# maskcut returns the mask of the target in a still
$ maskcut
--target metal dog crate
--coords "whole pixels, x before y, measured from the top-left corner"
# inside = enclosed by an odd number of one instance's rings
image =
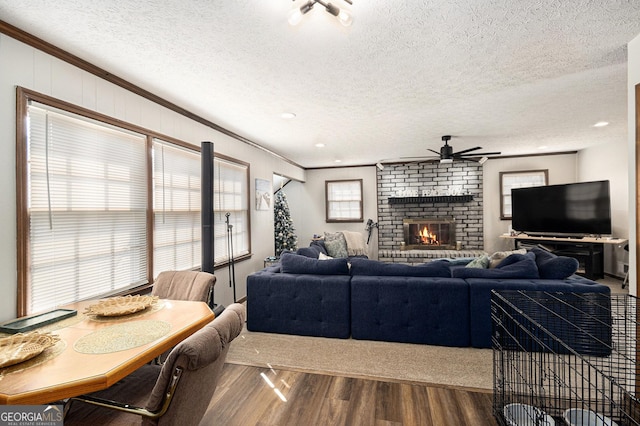
[[[638,347],[637,298],[629,295],[609,295],[594,293],[560,293],[510,290],[492,292],[491,311],[493,326],[494,395],[493,413],[499,424],[512,426],[537,425],[640,425],[640,406],[636,375]]]

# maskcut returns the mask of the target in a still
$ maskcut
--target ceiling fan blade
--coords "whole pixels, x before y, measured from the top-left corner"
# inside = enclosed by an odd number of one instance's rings
[[[471,148],[459,151],[453,154],[456,155],[460,155],[468,152],[473,151],[480,149],[482,149],[482,147],[473,147],[475,148]]]
[[[432,152],[438,155],[440,155],[440,152],[430,149],[427,149],[427,150]]]
[[[465,154],[457,153],[453,155],[456,156],[475,156],[473,157],[479,156],[498,155],[502,154],[500,153],[502,152],[487,152],[483,153],[481,152],[479,153],[473,153]]]

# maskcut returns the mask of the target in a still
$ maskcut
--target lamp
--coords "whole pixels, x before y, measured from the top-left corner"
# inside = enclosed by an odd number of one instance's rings
[[[351,26],[353,19],[351,15],[348,11],[341,9],[331,3],[327,3],[322,0],[310,0],[300,7],[292,9],[289,13],[288,17],[288,21],[290,25],[294,26],[300,23],[302,17],[312,9],[316,3],[321,4],[327,12],[336,17],[343,26]],[[351,5],[353,0],[343,0]]]

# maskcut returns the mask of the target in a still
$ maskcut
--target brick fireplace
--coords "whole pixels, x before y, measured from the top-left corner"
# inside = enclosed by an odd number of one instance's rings
[[[430,258],[449,257],[453,254],[474,256],[483,252],[483,190],[482,167],[479,163],[470,161],[457,161],[451,164],[429,163],[406,163],[386,164],[383,170],[377,170],[378,227],[378,251],[380,260],[410,263],[418,263]],[[416,242],[414,235],[411,245],[405,238],[406,224],[413,221],[419,222],[424,219],[435,220],[435,222],[449,220],[453,222],[453,236],[444,235],[442,230],[438,230],[441,247]],[[463,252],[458,252],[456,245],[458,241]],[[443,256],[444,251],[452,252]],[[449,240],[442,246],[444,239]]]

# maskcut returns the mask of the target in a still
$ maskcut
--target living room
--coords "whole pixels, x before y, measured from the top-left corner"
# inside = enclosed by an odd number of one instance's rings
[[[216,152],[250,162],[249,191],[254,192],[254,179],[271,180],[275,173],[293,180],[284,190],[290,198],[293,219],[300,244],[305,246],[313,234],[342,229],[364,232],[366,219],[378,220],[378,206],[386,201],[378,198],[376,187],[378,177],[385,173],[372,163],[366,166],[350,166],[302,167],[286,158],[251,143],[238,143],[234,133],[203,119],[195,120],[175,111],[173,104],[144,97],[150,93],[134,88],[136,95],[119,85],[123,81],[113,80],[99,68],[69,55],[53,46],[48,46],[29,34],[7,24],[3,24],[0,46],[3,60],[14,65],[2,71],[3,102],[2,107],[4,157],[2,188],[5,200],[15,200],[15,133],[16,86],[33,90],[73,104],[100,111],[109,116],[150,129],[157,129],[195,145],[206,140],[214,140]],[[548,170],[549,184],[605,180],[611,181],[613,237],[634,239],[635,192],[634,131],[634,102],[628,101],[628,137],[604,144],[598,142],[602,129],[591,127],[593,123],[584,123],[591,135],[590,147],[577,151],[561,149],[546,155],[543,150],[531,154],[492,158],[482,166],[482,204],[484,251],[491,252],[508,248],[512,245],[499,237],[510,230],[510,221],[500,219],[499,176],[501,172],[529,170]],[[326,223],[324,215],[324,181],[337,179],[363,179],[363,223]],[[260,269],[264,258],[273,255],[273,224],[270,212],[251,208],[251,256],[236,263],[237,298],[245,296],[244,282],[246,276]],[[16,271],[18,263],[14,242],[17,238],[16,214],[13,208],[4,208],[2,215],[3,255],[0,261],[4,270]],[[633,261],[635,250],[633,242],[628,254],[619,247],[609,249],[605,261],[605,272],[616,277],[625,275],[620,265],[628,262],[631,282],[635,280],[635,265]],[[10,278],[3,283],[2,312],[5,320],[16,316],[17,282]],[[637,73],[637,39],[628,44],[628,93],[631,100]],[[221,303],[228,304],[233,300],[233,291],[227,286],[217,286],[216,296]],[[375,259],[380,228],[372,233],[371,254]],[[229,282],[225,267],[216,271],[220,282]],[[306,154],[306,158],[315,158],[321,150],[312,147]],[[450,142],[455,147],[466,142],[461,135]],[[434,150],[440,146],[439,136],[428,142]],[[418,152],[425,152],[425,146],[420,146]],[[611,123],[619,128],[622,123]],[[106,75],[106,81],[97,75]],[[629,291],[635,293],[635,285]],[[552,99],[556,103],[562,99]]]
[[[216,302],[227,305],[246,296],[245,278],[263,268],[265,258],[274,254],[273,209],[259,210],[255,204],[256,180],[271,181],[275,173],[293,180],[285,188],[299,244],[306,247],[314,234],[343,230],[365,233],[367,219],[380,223],[380,206],[387,204],[386,196],[379,196],[379,183],[399,163],[390,155],[376,154],[376,159],[358,163],[359,151],[340,141],[340,130],[349,115],[343,111],[320,124],[334,140],[333,152],[351,152],[355,163],[336,167],[331,155],[325,155],[324,164],[311,163],[320,155],[310,142],[290,150],[306,160],[302,166],[277,150],[268,149],[242,133],[252,126],[251,119],[231,124],[218,122],[206,107],[199,105],[185,109],[189,96],[170,96],[162,84],[168,80],[161,65],[154,67],[147,80],[128,81],[117,77],[117,69],[101,68],[102,58],[91,50],[92,37],[78,39],[80,49],[37,38],[38,28],[28,25],[16,26],[21,20],[0,21],[0,124],[0,190],[4,207],[0,212],[0,267],[7,273],[0,287],[0,323],[30,311],[20,311],[27,293],[20,284],[28,278],[29,262],[20,250],[25,234],[24,217],[20,217],[20,197],[28,185],[17,171],[27,163],[19,148],[24,122],[19,114],[21,101],[30,97],[106,116],[115,122],[128,124],[187,144],[197,149],[202,141],[214,141],[216,153],[248,165],[246,194],[250,227],[249,251],[235,262],[234,280],[236,287],[231,287],[232,275],[226,260],[217,265]],[[481,172],[482,248],[488,253],[512,248],[513,243],[500,237],[510,231],[510,221],[501,219],[500,173],[546,169],[550,185],[608,179],[611,185],[612,236],[629,240],[629,253],[621,247],[607,247],[604,272],[621,280],[628,266],[631,294],[637,294],[636,248],[637,164],[636,156],[640,75],[640,35],[632,38],[597,60],[601,68],[583,72],[597,75],[602,82],[624,68],[628,77],[625,87],[603,84],[602,91],[629,98],[622,115],[627,117],[627,122],[611,123],[611,128],[625,128],[625,135],[601,144],[602,129],[594,128],[592,121],[582,123],[590,134],[588,148],[573,150],[574,140],[566,139],[567,148],[491,157],[481,165],[474,162],[472,166]],[[351,223],[327,223],[325,215],[325,186],[327,180],[363,180],[363,220]],[[441,147],[440,135],[456,131],[447,127],[429,137],[418,135],[420,154]],[[455,148],[475,146],[472,128],[465,135],[455,134],[451,143]],[[379,258],[378,247],[381,232],[387,232],[382,222],[371,234],[370,256]],[[260,82],[262,62],[256,58],[246,66],[248,77]],[[387,133],[384,143],[369,147],[367,151],[394,151],[395,142]],[[300,77],[301,73],[289,79],[301,92],[313,84]],[[386,112],[371,111],[371,123],[384,127]],[[543,109],[551,104],[561,104],[564,99],[553,97],[548,103],[527,105],[524,109]],[[457,111],[445,100],[438,103],[443,115],[455,116]],[[1,6],[20,16],[20,7],[4,1]],[[510,129],[499,138],[504,143],[517,133]],[[317,47],[328,45],[322,37],[310,37]],[[510,104],[492,113],[498,115],[519,106]],[[549,140],[563,145],[562,136],[543,135]],[[147,282],[153,283],[152,268],[143,269]],[[182,77],[203,72],[194,65]],[[458,167],[424,162],[420,167]],[[422,191],[423,184],[396,189]],[[271,88],[265,91],[274,100],[281,94]],[[332,111],[339,101],[318,105]],[[528,94],[541,87],[528,81]],[[467,101],[461,94],[453,105],[459,106]],[[311,21],[314,29],[321,28],[325,21]],[[596,110],[599,105],[586,103],[583,109]],[[423,76],[416,76],[412,83],[423,85]],[[50,26],[71,26],[61,19]],[[345,41],[330,35],[328,40],[337,44]],[[373,47],[364,57],[374,57],[378,52]],[[580,115],[580,109],[568,111],[567,116]],[[503,89],[516,98],[518,89]],[[560,81],[545,78],[552,88]],[[450,66],[460,71],[465,66],[458,63]],[[624,63],[620,63],[620,52],[627,54]],[[451,83],[465,75],[458,71]],[[280,12],[281,7],[273,8],[271,17]],[[242,91],[231,102],[248,94]],[[572,81],[578,92],[582,84]],[[309,34],[299,28],[294,34]],[[482,141],[485,150],[494,148]],[[161,61],[170,65],[166,54]],[[630,11],[637,13],[637,6],[632,5]],[[238,107],[237,116],[245,116]],[[218,220],[224,222],[224,210]],[[579,43],[588,44],[584,36]],[[288,105],[277,104],[277,110]]]

